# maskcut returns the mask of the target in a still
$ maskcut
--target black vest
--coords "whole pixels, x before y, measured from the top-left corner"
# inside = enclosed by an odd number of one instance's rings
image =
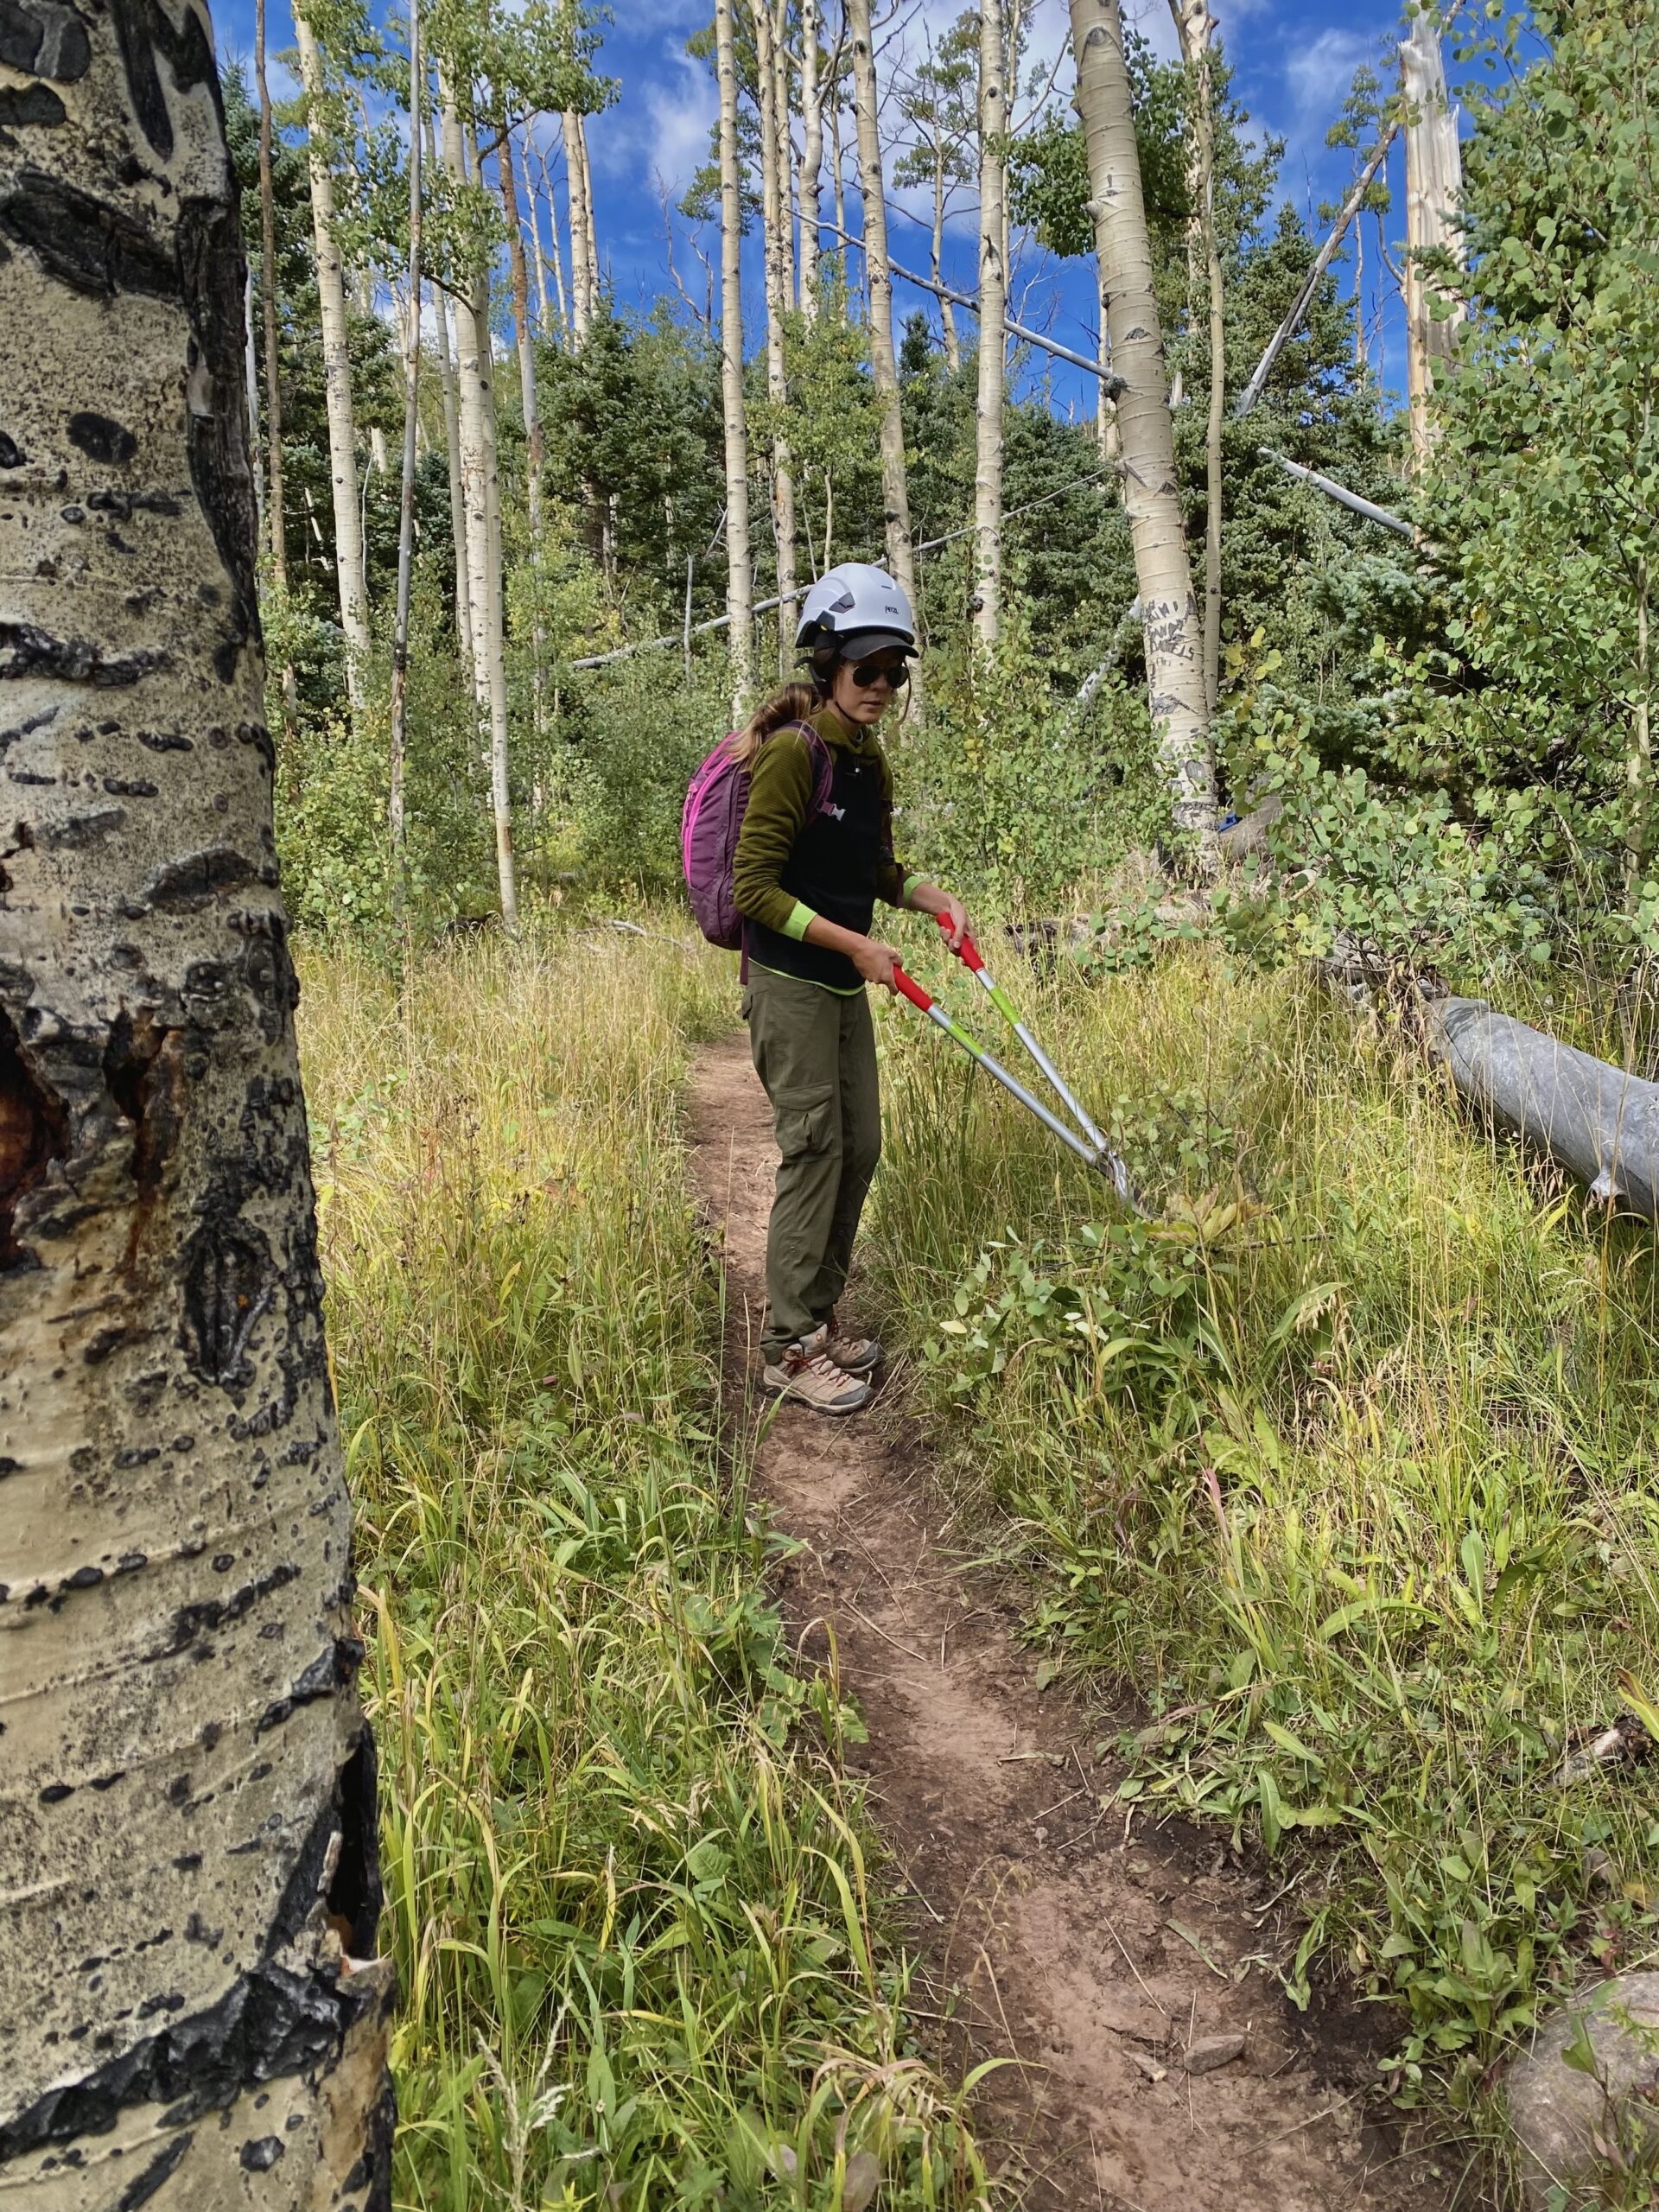
[[[868,934],[874,913],[878,874],[882,859],[883,781],[881,764],[874,749],[856,752],[843,745],[829,746],[833,772],[829,810],[808,817],[779,878],[779,888],[826,919],[860,934]],[[744,950],[753,963],[844,992],[862,989],[862,981],[850,960],[842,954],[793,938],[746,919]]]

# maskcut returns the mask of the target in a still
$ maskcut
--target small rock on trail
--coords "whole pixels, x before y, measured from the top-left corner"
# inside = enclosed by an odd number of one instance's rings
[[[1378,2049],[1304,2024],[1258,1962],[1274,1942],[1262,1916],[1274,1894],[1257,1870],[1224,1867],[1210,1838],[1195,1850],[1116,1803],[1092,1748],[1116,1721],[1083,1711],[1052,1686],[1039,1694],[1009,1635],[1019,1618],[1006,1586],[964,1570],[945,1533],[950,1516],[915,1427],[882,1409],[834,1423],[785,1403],[759,1437],[755,1478],[798,1548],[779,1573],[779,1596],[807,1659],[827,1660],[832,1635],[842,1684],[861,1707],[869,1742],[848,1748],[892,1859],[887,1878],[912,1899],[906,1934],[919,1966],[913,2022],[947,2079],[992,2055],[1006,2059],[976,2096],[976,2125],[1000,2164],[1006,2203],[1046,2212],[1449,2212],[1453,2186],[1389,2128],[1363,2119]],[[695,1166],[706,1211],[722,1230],[728,1281],[727,1362],[729,1408],[740,1421],[763,1308],[764,1236],[776,1164],[769,1109],[739,1037],[702,1055],[691,1103]],[[1208,2073],[1188,2068],[1205,2050],[1226,2051]]]

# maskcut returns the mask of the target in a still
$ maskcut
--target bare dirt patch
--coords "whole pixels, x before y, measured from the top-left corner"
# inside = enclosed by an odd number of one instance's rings
[[[1264,1962],[1280,1951],[1271,1869],[1236,1865],[1213,1838],[1192,1829],[1147,1829],[1109,1798],[1116,1769],[1094,1753],[1117,1720],[1034,1685],[1033,1660],[1013,1644],[1014,1605],[994,1578],[965,1571],[924,1446],[910,1424],[880,1409],[839,1422],[789,1406],[772,1414],[758,1449],[758,1482],[801,1548],[785,1570],[783,1601],[807,1652],[823,1659],[831,1649],[869,1731],[848,1759],[866,1775],[885,1840],[914,1900],[911,1931],[944,2069],[996,2053],[1014,2062],[992,2078],[981,2126],[1001,2143],[1004,2179],[1028,2212],[1440,2212],[1459,2199],[1462,2158],[1412,2145],[1369,2101],[1386,2023],[1371,2037],[1348,2011],[1305,2019],[1288,2005]],[[776,1160],[766,1103],[740,1038],[709,1049],[699,1064],[692,1109],[696,1172],[706,1207],[724,1239],[728,1285],[728,1378],[738,1406],[763,1306],[763,1246]]]

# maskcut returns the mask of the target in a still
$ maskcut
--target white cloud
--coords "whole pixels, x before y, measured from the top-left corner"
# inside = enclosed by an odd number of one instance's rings
[[[1336,120],[1357,66],[1374,55],[1375,41],[1357,31],[1327,29],[1311,43],[1293,52],[1287,63],[1286,75],[1297,122],[1304,127],[1324,118],[1327,124]]]
[[[707,64],[687,56],[681,40],[663,42],[664,71],[639,85],[643,99],[630,99],[632,71],[624,76],[624,95],[620,107],[589,124],[589,154],[597,173],[611,180],[660,177],[672,194],[682,192],[709,155],[709,134],[717,115],[717,90]]]

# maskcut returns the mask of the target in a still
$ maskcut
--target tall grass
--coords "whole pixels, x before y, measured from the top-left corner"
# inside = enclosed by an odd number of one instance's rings
[[[379,973],[342,951],[306,964],[303,1038],[343,1435],[358,1514],[358,1569],[373,1646],[367,1694],[381,1756],[388,1927],[404,1994],[393,2052],[403,2117],[396,2196],[408,2208],[863,2207],[880,2178],[888,2205],[949,2207],[982,2201],[982,2175],[954,2107],[909,2051],[904,1962],[885,1940],[857,1807],[833,1755],[851,1719],[830,1680],[791,1670],[762,1580],[774,1542],[747,1495],[741,1440],[719,1435],[719,1281],[690,1192],[679,1112],[690,1041],[723,1025],[728,978],[718,963],[652,939],[599,942],[571,931],[538,949],[487,946],[424,959],[399,1001]]]
[[[1397,2096],[1468,2099],[1553,1992],[1655,1951],[1659,1767],[1623,1764],[1559,1787],[1563,1752],[1624,1707],[1659,1700],[1659,1498],[1654,1480],[1656,1278],[1650,1232],[1594,1217],[1577,1194],[1481,1135],[1399,1033],[1334,1009],[1297,977],[1241,974],[1196,947],[1127,979],[1021,985],[1083,1096],[1108,1109],[1161,1220],[1125,1224],[1103,1186],[900,1013],[884,1024],[891,1124],[875,1214],[874,1287],[918,1355],[921,1391],[963,1493],[978,1496],[986,1544],[1037,1573],[1032,1630],[1083,1680],[1135,1686],[1148,1724],[1125,1741],[1124,1799],[1211,1818],[1286,1860],[1307,1934],[1281,1970],[1299,2003],[1322,1946],[1402,2012],[1387,2078]]]

